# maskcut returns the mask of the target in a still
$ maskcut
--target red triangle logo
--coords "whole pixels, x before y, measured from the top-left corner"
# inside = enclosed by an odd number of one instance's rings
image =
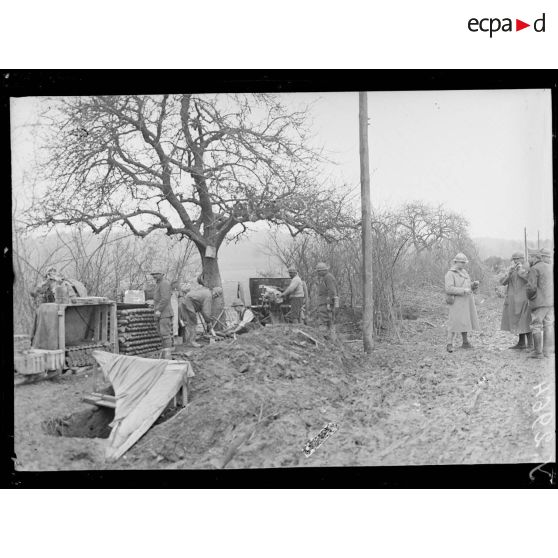
[[[530,26],[530,24],[524,22],[518,19],[516,19],[516,31],[519,31],[526,28]]]

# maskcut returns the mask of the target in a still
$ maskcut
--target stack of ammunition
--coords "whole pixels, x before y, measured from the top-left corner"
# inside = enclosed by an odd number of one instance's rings
[[[74,346],[66,346],[66,368],[77,368],[96,364],[96,360],[92,357],[91,352],[96,349],[98,350],[111,351],[111,344],[108,342],[99,342],[95,343],[85,344]]]
[[[153,309],[149,308],[138,308],[134,309],[123,309],[117,311],[117,318],[119,349],[120,354],[135,355],[144,355],[161,350],[161,339],[156,327],[154,316]]]

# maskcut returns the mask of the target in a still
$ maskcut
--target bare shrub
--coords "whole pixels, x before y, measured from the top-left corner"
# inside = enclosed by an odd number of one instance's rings
[[[445,274],[457,252],[464,252],[470,261],[469,268],[472,277],[481,281],[481,288],[489,289],[487,269],[481,262],[474,244],[468,236],[467,222],[462,216],[446,210],[442,207],[433,207],[414,201],[395,211],[375,212],[372,217],[372,236],[374,319],[375,333],[386,332],[398,334],[397,322],[402,313],[398,295],[405,289],[419,289],[425,286],[443,288]],[[313,272],[318,261],[326,261],[337,280],[342,306],[357,309],[362,308],[362,251],[360,234],[357,230],[341,241],[331,242],[312,234],[302,234],[290,240],[277,233],[271,234],[267,248],[268,252],[278,257],[286,267],[291,264],[296,265],[301,276],[307,281],[312,299],[315,293],[316,277]]]
[[[147,239],[140,239],[129,234],[122,235],[110,230],[100,235],[94,235],[78,227],[65,234],[58,232],[42,237],[33,236],[14,228],[13,239],[13,256],[14,278],[13,296],[14,332],[31,333],[33,325],[36,304],[31,293],[41,283],[48,268],[54,265],[60,273],[84,283],[90,296],[106,296],[116,301],[125,289],[143,289],[153,267],[162,268],[171,282],[181,282],[199,268],[199,262],[193,262],[194,245],[190,241],[172,239],[156,233]]]

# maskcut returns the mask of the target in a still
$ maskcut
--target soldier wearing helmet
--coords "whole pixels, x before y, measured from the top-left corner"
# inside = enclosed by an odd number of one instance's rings
[[[447,352],[453,352],[453,347],[454,339],[460,332],[463,340],[462,347],[466,349],[473,348],[468,339],[468,332],[480,329],[473,295],[479,285],[479,281],[471,281],[469,274],[465,269],[468,260],[464,253],[459,253],[454,257],[452,266],[445,276],[445,290],[449,307],[447,343]]]
[[[334,310],[337,297],[337,287],[335,278],[329,271],[327,264],[323,262],[319,262],[316,267],[315,270],[318,275],[318,296],[317,300],[318,306],[317,310],[318,314],[318,320],[320,329],[327,327],[330,333],[334,334]]]
[[[511,255],[512,264],[507,271],[499,279],[500,284],[507,286],[506,294],[501,323],[501,330],[518,334],[519,338],[517,344],[509,349],[520,350],[526,349],[533,346],[532,336],[530,327],[531,319],[531,313],[528,302],[527,293],[527,286],[528,270],[525,266],[524,255],[520,252],[516,252]]]
[[[240,298],[236,298],[231,305],[238,315],[238,324],[228,328],[222,332],[216,332],[217,335],[222,336],[229,336],[235,334],[241,334],[246,333],[255,327],[255,317],[252,311],[248,308],[246,308],[244,303]]]
[[[554,349],[554,327],[553,274],[551,265],[543,261],[540,251],[532,251],[530,255],[531,265],[528,276],[527,295],[531,312],[531,327],[533,334],[534,351],[530,356],[534,358],[542,358],[549,355]]]
[[[301,319],[301,313],[305,300],[305,294],[303,282],[297,271],[296,267],[290,265],[288,272],[291,279],[289,286],[283,291],[282,295],[285,300],[288,298],[291,306],[290,310],[286,316],[287,321],[294,323],[300,323]]]

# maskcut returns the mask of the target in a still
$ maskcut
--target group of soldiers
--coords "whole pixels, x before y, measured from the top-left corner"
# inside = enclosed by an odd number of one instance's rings
[[[521,251],[512,254],[510,267],[499,277],[500,284],[507,287],[501,322],[501,329],[518,335],[518,342],[509,349],[531,351],[530,357],[540,359],[549,356],[554,350],[554,328],[553,273],[551,259],[552,254],[548,249],[528,251],[528,266]],[[449,307],[447,348],[448,352],[453,352],[455,337],[461,334],[463,340],[462,347],[466,349],[473,348],[467,336],[470,331],[480,329],[473,295],[479,287],[479,281],[472,281],[465,267],[468,262],[467,258],[462,252],[455,256],[452,266],[445,276],[445,290]]]
[[[236,334],[245,333],[254,327],[255,317],[251,309],[246,307],[243,301],[237,297],[230,306],[237,312],[237,319],[235,324],[220,331],[215,331],[214,327],[217,321],[212,312],[214,299],[223,296],[223,289],[219,287],[208,288],[202,274],[197,279],[197,284],[186,292],[179,292],[178,303],[179,333],[182,333],[184,346],[200,347],[196,340],[196,330],[198,322],[198,313],[202,316],[211,337],[226,337]],[[162,349],[171,348],[173,344],[173,321],[174,313],[171,303],[172,287],[162,271],[157,270],[150,272],[156,283],[153,296],[153,309],[158,330],[162,340]],[[317,276],[317,317],[319,328],[334,335],[335,309],[338,305],[337,286],[335,279],[324,262],[319,262],[315,269]],[[291,280],[289,285],[281,294],[283,299],[290,303],[291,308],[287,316],[287,321],[298,324],[303,320],[302,312],[308,300],[308,291],[305,283],[299,275],[295,266],[289,266],[288,271]]]
[[[319,262],[316,266],[315,271],[317,278],[317,319],[319,328],[330,331],[334,329],[335,315],[335,310],[338,306],[338,294],[336,281],[327,264],[323,262]],[[306,283],[299,275],[296,267],[292,266],[287,269],[291,280],[288,287],[282,291],[282,297],[289,302],[291,307],[286,317],[288,322],[295,323],[306,322],[306,318],[302,317],[303,309],[305,309],[308,303],[309,297]]]

